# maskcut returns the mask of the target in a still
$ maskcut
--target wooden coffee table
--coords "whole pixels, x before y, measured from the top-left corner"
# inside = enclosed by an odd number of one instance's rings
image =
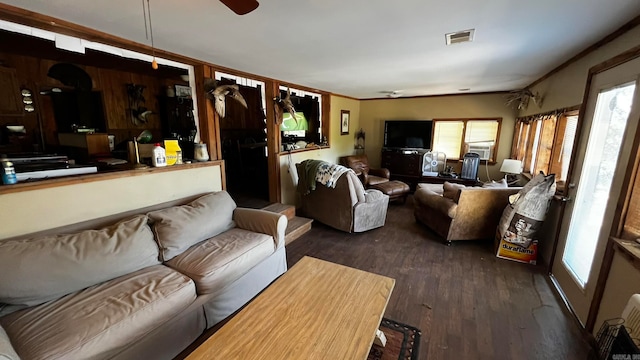
[[[306,359],[366,359],[395,284],[394,279],[309,257],[304,257],[187,357],[186,360],[209,359]]]

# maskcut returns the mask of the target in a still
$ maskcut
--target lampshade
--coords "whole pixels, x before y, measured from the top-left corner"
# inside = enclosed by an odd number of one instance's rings
[[[283,115],[283,121],[280,127],[280,131],[298,131],[302,130],[306,131],[309,129],[308,122],[306,118],[302,112],[296,112],[295,114],[297,122],[294,120],[290,113],[286,112]]]
[[[522,161],[513,159],[504,159],[500,169],[500,172],[502,172],[510,174],[519,174],[522,172],[523,168]]]

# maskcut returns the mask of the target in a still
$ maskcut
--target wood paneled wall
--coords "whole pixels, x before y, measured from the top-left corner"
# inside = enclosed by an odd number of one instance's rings
[[[116,135],[116,143],[132,138],[145,129],[151,130],[155,139],[161,139],[161,131],[160,110],[158,96],[164,95],[166,87],[176,84],[188,84],[178,78],[169,78],[155,77],[147,74],[82,65],[77,65],[89,74],[93,81],[93,90],[102,93],[103,105],[105,116],[106,132]],[[32,90],[36,108],[36,112],[26,113],[22,116],[0,116],[0,124],[8,124],[25,125],[29,135],[29,142],[38,143],[38,114],[42,119],[44,136],[46,144],[57,145],[57,130],[53,110],[53,103],[49,96],[39,94],[39,90],[45,90],[55,87],[70,89],[59,81],[47,76],[49,68],[60,61],[29,56],[0,52],[0,62],[6,67],[15,69],[20,88],[27,88]],[[133,123],[126,88],[127,83],[139,84],[146,87],[143,93],[145,100],[144,106],[153,112],[146,124],[137,125]]]

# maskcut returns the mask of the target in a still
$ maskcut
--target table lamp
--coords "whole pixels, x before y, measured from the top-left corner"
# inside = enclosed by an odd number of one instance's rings
[[[500,169],[500,173],[501,172],[505,173],[505,180],[509,183],[508,175],[516,175],[521,173],[523,169],[522,161],[521,160],[511,159],[504,159]]]

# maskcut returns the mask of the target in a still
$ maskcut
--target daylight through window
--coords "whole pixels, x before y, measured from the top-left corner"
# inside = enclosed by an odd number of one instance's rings
[[[514,134],[513,145],[511,157],[523,161],[524,167],[524,172],[534,175],[541,171],[547,174],[555,174],[561,188],[563,183],[567,176],[573,145],[575,139],[578,120],[578,110],[565,110],[517,119]]]
[[[433,151],[446,152],[447,159],[456,160],[461,159],[465,153],[471,152],[478,153],[481,159],[494,162],[496,157],[497,143],[502,118],[493,118],[491,119],[434,119],[433,143],[432,147]]]

